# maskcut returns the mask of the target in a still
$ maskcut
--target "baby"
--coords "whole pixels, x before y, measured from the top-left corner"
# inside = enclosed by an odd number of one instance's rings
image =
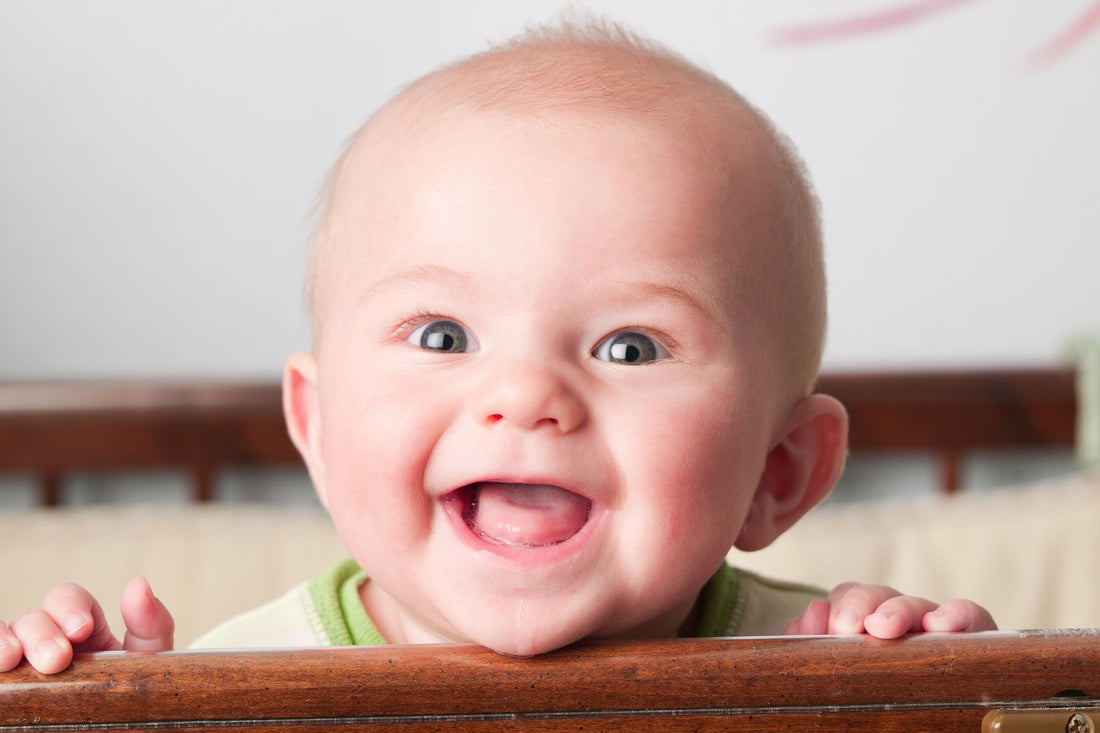
[[[723,561],[730,548],[763,549],[826,496],[842,471],[846,450],[846,413],[837,400],[813,392],[825,324],[825,287],[816,203],[796,156],[766,118],[720,80],[659,47],[612,27],[566,25],[540,30],[431,74],[404,89],[354,136],[332,174],[309,269],[314,351],[290,356],[284,374],[284,403],[290,434],[303,456],[318,494],[354,559],[208,635],[200,644],[225,647],[471,641],[509,655],[535,655],[587,638],[644,638],[775,633],[861,633],[891,638],[910,632],[994,629],[989,613],[967,600],[936,604],[875,586],[843,585],[828,596],[737,570]],[[43,673],[65,668],[75,650],[171,648],[172,618],[140,578],[123,591],[126,642],[113,638],[94,599],[76,585],[57,586],[38,609],[0,626],[0,669],[11,669],[24,656]]]

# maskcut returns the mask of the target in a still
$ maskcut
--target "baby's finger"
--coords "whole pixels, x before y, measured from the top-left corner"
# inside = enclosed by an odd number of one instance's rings
[[[956,599],[949,601],[930,611],[923,616],[922,623],[922,630],[932,632],[968,632],[997,630],[997,626],[989,612],[984,608],[969,600]]]
[[[76,584],[68,583],[51,588],[43,599],[42,610],[51,617],[76,651],[89,652],[120,649],[121,645],[111,633],[101,606],[87,590]]]
[[[151,588],[145,578],[133,578],[124,589],[121,607],[123,618],[127,629],[123,646],[126,650],[147,651],[166,651],[173,649],[174,637],[174,620],[162,602],[154,596]]]
[[[22,644],[6,624],[0,621],[0,672],[8,671],[15,668],[20,662],[23,656]]]
[[[811,602],[807,609],[797,618],[788,624],[783,633],[787,635],[821,635],[827,633],[830,607],[828,602],[819,600]]]
[[[61,671],[67,667],[71,661],[73,652],[71,644],[52,618],[44,610],[36,609],[21,614],[12,620],[9,628],[17,638],[28,661],[34,668],[45,674],[53,674]]]
[[[897,596],[884,601],[875,612],[864,619],[864,626],[867,633],[878,638],[887,639],[897,638],[908,633],[922,630],[923,617],[936,608],[936,604],[925,599],[911,596]]]
[[[828,595],[828,602],[832,607],[836,607],[847,592],[854,588],[859,587],[859,583],[849,581],[840,584],[833,588]]]
[[[865,629],[864,620],[878,609],[886,600],[901,595],[896,589],[880,585],[844,584],[834,589],[830,596],[830,601],[833,610],[829,620],[829,633],[842,635],[862,633]]]

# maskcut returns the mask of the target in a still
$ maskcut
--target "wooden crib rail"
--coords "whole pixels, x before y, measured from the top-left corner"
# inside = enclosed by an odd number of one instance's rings
[[[961,459],[969,452],[992,449],[1065,449],[1074,446],[1077,420],[1076,370],[1069,368],[1022,368],[924,371],[861,372],[823,374],[818,382],[820,391],[834,396],[846,406],[850,417],[850,446],[854,455],[880,451],[924,451],[936,454],[939,464],[939,485],[943,493],[953,493],[960,487]]]
[[[0,383],[0,471],[27,471],[36,476],[42,504],[52,506],[60,503],[60,482],[67,474],[92,470],[183,469],[189,473],[193,500],[200,503],[212,499],[215,471],[228,467],[274,467],[301,466],[301,460],[288,436],[283,417],[280,385],[275,382],[146,382]]]
[[[531,659],[507,658],[477,647],[458,645],[229,652],[114,653],[80,656],[68,671],[50,678],[23,666],[0,677],[0,733],[167,728],[187,730],[315,731],[371,725],[410,731],[445,730],[803,730],[823,728],[892,731],[982,729],[1012,731],[1015,719],[1047,715],[1062,732],[1075,714],[1082,725],[1100,720],[1100,631],[1073,630],[913,636],[892,642],[860,637],[798,637],[586,643]]]

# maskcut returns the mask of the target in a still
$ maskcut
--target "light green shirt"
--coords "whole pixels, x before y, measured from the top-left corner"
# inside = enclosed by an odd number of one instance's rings
[[[360,601],[359,589],[369,576],[349,557],[320,575],[300,584],[272,602],[223,623],[197,640],[191,648],[267,648],[372,645],[386,644]],[[782,632],[785,626],[804,611],[811,601],[825,598],[824,592],[808,586],[771,580],[723,563],[701,592],[698,620],[693,636],[706,637],[774,635]]]

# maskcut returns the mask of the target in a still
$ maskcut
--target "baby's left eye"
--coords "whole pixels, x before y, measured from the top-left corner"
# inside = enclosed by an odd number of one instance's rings
[[[662,345],[647,335],[631,331],[623,331],[611,335],[598,344],[592,354],[598,359],[618,364],[635,365],[643,365],[667,358],[670,354]]]

